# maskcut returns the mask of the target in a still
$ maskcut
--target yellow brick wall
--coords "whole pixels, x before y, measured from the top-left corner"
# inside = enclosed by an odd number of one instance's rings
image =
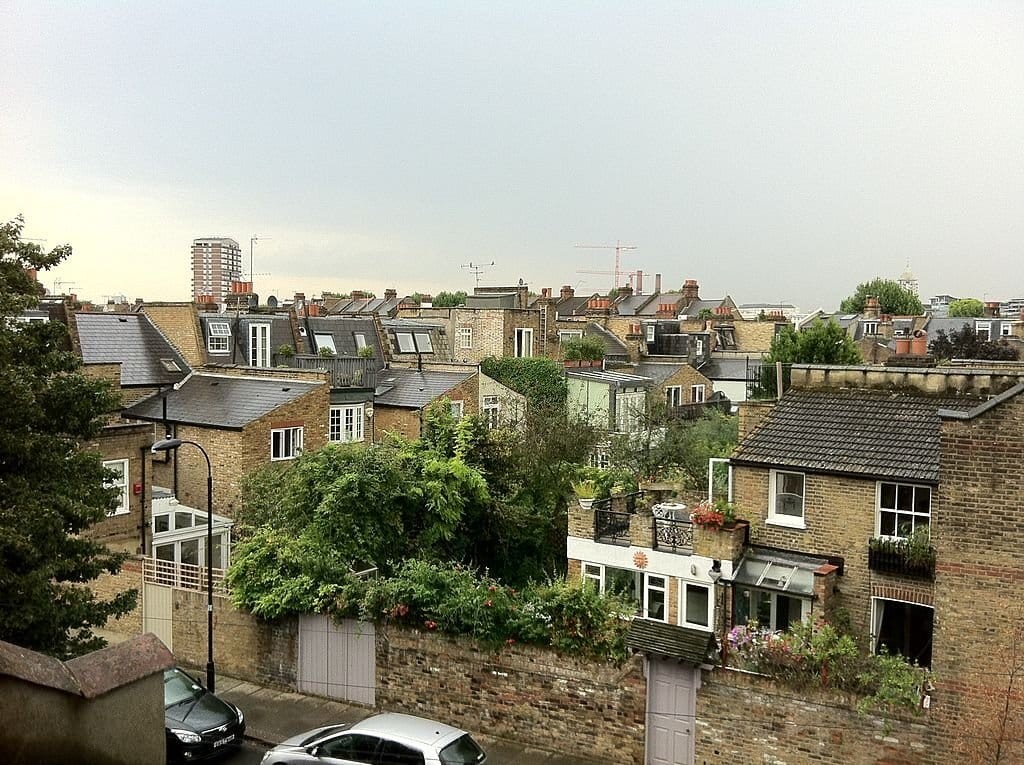
[[[201,334],[198,313],[194,303],[150,303],[143,306],[143,311],[178,351],[192,368],[200,366],[205,362],[205,340]]]

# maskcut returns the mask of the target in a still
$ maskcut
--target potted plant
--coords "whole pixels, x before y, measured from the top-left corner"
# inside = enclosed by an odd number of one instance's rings
[[[375,355],[374,346],[367,345],[358,349],[357,354],[358,357],[366,359],[373,359]]]
[[[318,351],[318,355],[322,357],[334,357],[336,354],[331,348],[327,347],[321,347]]]
[[[591,509],[597,493],[597,483],[592,479],[582,479],[577,481],[573,482],[572,487],[581,507],[585,509]]]
[[[721,529],[725,523],[724,513],[719,511],[709,502],[705,500],[696,504],[690,514],[690,519],[693,524],[701,528],[716,530]]]
[[[276,348],[276,355],[283,358],[289,358],[293,356],[295,351],[292,345],[288,344],[282,344]]]

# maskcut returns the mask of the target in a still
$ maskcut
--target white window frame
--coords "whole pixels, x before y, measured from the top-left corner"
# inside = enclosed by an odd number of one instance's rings
[[[464,406],[464,401],[460,400],[450,400],[451,414],[457,420],[462,419],[464,416],[465,407]]]
[[[593,582],[597,591],[603,593],[604,589],[604,570],[602,565],[598,564],[583,562],[582,567],[581,575],[584,581]]]
[[[715,502],[719,497],[714,496],[714,473],[716,464],[723,463],[727,464],[727,478],[728,484],[726,500],[731,503],[733,500],[733,473],[730,458],[709,458],[708,481],[708,490],[707,497],[709,502]]]
[[[791,470],[780,470],[772,469],[770,473],[769,488],[769,502],[768,513],[766,522],[769,524],[801,529],[806,528],[806,511],[807,477],[805,473]],[[779,489],[779,478],[783,476],[799,476],[802,482],[802,494],[793,496],[800,496],[800,516],[776,512]]]
[[[934,639],[936,625],[935,620],[935,609],[933,605],[892,597],[871,596],[871,600],[870,619],[871,617],[870,628],[871,653],[876,654],[883,611],[882,603],[887,602],[900,603],[932,609],[932,638]],[[932,663],[934,666],[934,647],[933,649]]]
[[[328,438],[331,443],[341,443],[360,442],[364,440],[364,404],[357,404],[331,405],[329,412],[329,425]]]
[[[735,597],[743,597],[743,590],[748,590],[751,594],[756,593],[768,595],[770,599],[770,616],[768,624],[759,624],[763,628],[767,628],[773,631],[783,631],[787,626],[780,626],[776,623],[778,618],[777,599],[781,596],[799,602],[801,611],[800,620],[806,622],[811,614],[811,598],[800,596],[794,594],[744,585],[735,586],[737,591]],[[748,619],[757,619],[757,610],[748,604]]]
[[[482,413],[485,421],[490,429],[494,429],[500,426],[500,398],[496,395],[484,395],[482,401]]]
[[[669,623],[668,577],[663,575],[642,572],[642,605],[641,618]],[[661,593],[661,598],[663,614],[662,618],[650,617],[651,593]],[[661,580],[661,585],[656,584],[651,580]]]
[[[876,536],[897,539],[904,539],[908,535],[900,533],[901,525],[900,521],[901,517],[907,517],[911,527],[911,532],[921,527],[930,529],[931,517],[930,511],[933,494],[933,488],[927,485],[888,481],[877,481],[876,486],[876,495],[875,530]],[[898,505],[901,488],[911,490],[910,510],[901,510],[896,507],[882,507],[883,486],[894,486],[896,491],[894,505]],[[894,534],[884,534],[882,519],[883,513],[896,515],[893,528]],[[916,510],[918,492],[923,490],[928,492],[928,513]]]
[[[559,330],[558,334],[559,342],[560,344],[575,339],[583,339],[583,330]]]
[[[120,479],[109,480],[104,482],[105,488],[119,488],[121,496],[119,504],[116,508],[107,511],[107,516],[111,517],[130,513],[129,482],[129,459],[118,459],[105,461],[102,464],[105,469],[120,473]]]
[[[283,461],[295,459],[302,453],[304,437],[304,426],[294,426],[292,427],[272,429],[270,437],[271,461]]]
[[[1008,337],[1012,335],[1012,322],[1001,322],[1000,327],[1000,337]]]
[[[533,328],[524,328],[520,327],[515,329],[515,342],[514,355],[518,358],[527,358],[533,356]]]
[[[255,367],[270,367],[270,333],[271,325],[267,323],[250,323],[248,328],[249,340],[249,365]]]
[[[690,386],[690,395],[691,403],[702,403],[706,401],[706,386],[703,384],[695,384]]]
[[[677,407],[682,405],[682,385],[676,385],[674,386],[668,386],[665,388],[666,400],[667,405],[671,407]]]
[[[679,609],[678,609],[680,625],[683,626],[706,631],[713,631],[714,606],[713,597],[713,585],[685,580],[679,580]],[[705,611],[699,615],[706,621],[702,623],[689,618],[694,615],[689,613],[687,597],[687,591],[691,588],[703,590],[707,597],[707,603]]]
[[[416,353],[416,344],[412,332],[396,332],[395,336],[398,347],[399,353]]]
[[[987,341],[991,341],[992,337],[991,330],[991,324],[990,320],[985,322],[977,321],[975,323],[975,332],[979,340]]]
[[[615,420],[616,432],[627,433],[639,431],[646,408],[646,393],[642,390],[625,390],[616,392],[615,397]]]
[[[703,356],[704,352],[704,343],[702,338],[695,338],[695,354],[698,356]]]
[[[647,343],[655,343],[656,326],[654,323],[645,323],[645,337]]]
[[[589,466],[594,468],[605,469],[610,468],[609,443],[597,444],[592,450],[589,456]]]
[[[210,321],[208,324],[208,352],[212,354],[230,353],[230,338],[231,334],[228,322],[220,321]]]
[[[861,321],[862,335],[877,335],[878,333],[879,321]]]
[[[355,343],[357,350],[361,350],[363,348],[367,346],[366,337],[364,333],[353,333]]]
[[[432,341],[429,332],[415,332],[413,335],[417,351],[421,353],[433,353]]]
[[[318,332],[314,332],[314,336],[318,352],[325,348],[329,349],[334,355],[337,355],[337,350],[334,338],[331,333]]]
[[[459,348],[463,350],[473,349],[473,327],[460,327],[458,331],[459,335]]]

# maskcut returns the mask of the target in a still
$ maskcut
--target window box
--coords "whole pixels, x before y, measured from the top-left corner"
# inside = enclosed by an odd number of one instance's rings
[[[934,578],[936,557],[934,548],[929,545],[921,545],[917,540],[877,537],[870,540],[868,548],[868,561],[869,569],[876,572],[933,580]]]

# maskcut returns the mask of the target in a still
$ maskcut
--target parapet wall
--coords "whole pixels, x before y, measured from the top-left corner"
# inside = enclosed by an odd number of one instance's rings
[[[934,367],[930,368],[912,367],[844,366],[822,365],[793,365],[790,384],[794,388],[860,388],[902,390],[913,389],[925,394],[950,396],[967,395],[992,395],[1000,393],[1024,380],[1024,370],[1014,369]]]

